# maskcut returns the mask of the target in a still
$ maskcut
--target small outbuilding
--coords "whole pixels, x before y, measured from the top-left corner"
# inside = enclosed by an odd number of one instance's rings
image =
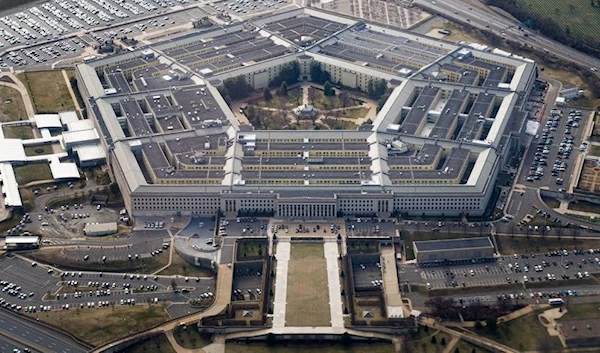
[[[5,247],[7,251],[14,250],[21,250],[34,249],[39,248],[40,244],[40,236],[7,236],[5,239]]]
[[[116,222],[109,222],[107,223],[89,223],[85,225],[84,230],[84,234],[87,236],[99,236],[112,234],[117,233],[118,229]]]

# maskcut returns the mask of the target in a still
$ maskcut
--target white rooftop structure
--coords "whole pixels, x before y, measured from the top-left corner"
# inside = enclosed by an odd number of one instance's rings
[[[94,142],[99,141],[99,135],[95,129],[88,129],[90,130],[75,131],[71,132],[69,131],[63,133],[63,137],[66,147],[70,148],[75,145],[90,142]]]
[[[70,132],[88,130],[94,129],[94,125],[92,120],[86,119],[88,120],[80,120],[72,122],[67,123],[67,130]]]
[[[76,179],[80,178],[79,170],[76,164],[69,162],[65,163],[61,163],[57,157],[52,157],[50,160],[50,167],[52,174],[53,178],[57,180],[64,179]]]
[[[59,112],[58,114],[63,125],[66,125],[72,122],[78,121],[79,119],[77,113],[74,111],[67,111],[63,112]]]
[[[17,245],[20,244],[20,245],[27,244],[36,244],[40,241],[40,237],[38,236],[7,236],[5,240],[6,245],[11,244]]]
[[[0,139],[0,162],[20,162],[28,160],[23,147],[22,141],[18,139]]]
[[[76,153],[80,162],[85,163],[85,162],[98,160],[106,158],[106,154],[104,150],[100,144],[96,143],[97,144],[89,144],[81,145],[73,147],[73,152]]]
[[[22,202],[18,188],[18,186],[12,165],[9,163],[0,163],[0,180],[2,180],[2,193],[5,198],[4,202],[5,206],[10,207],[22,207]]]
[[[34,115],[34,120],[36,125],[38,129],[47,128],[58,128],[56,129],[62,128],[62,126],[60,118],[58,114],[38,114]]]

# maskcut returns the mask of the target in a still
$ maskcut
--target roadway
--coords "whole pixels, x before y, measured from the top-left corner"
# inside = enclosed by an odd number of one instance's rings
[[[522,43],[541,51],[546,51],[557,57],[570,62],[590,68],[596,68],[600,67],[600,60],[567,46],[545,37],[529,29],[518,30],[519,22],[503,16],[499,13],[486,6],[476,7],[467,3],[462,0],[415,0],[412,2],[430,12],[438,14],[442,16],[460,23],[464,23],[485,31],[489,31],[499,36],[505,37]]]
[[[22,349],[24,345],[36,351],[45,352],[80,353],[88,352],[89,348],[77,342],[69,336],[58,331],[45,326],[35,324],[24,318],[14,315],[0,308],[0,347],[11,342],[18,341],[21,346],[16,348]]]

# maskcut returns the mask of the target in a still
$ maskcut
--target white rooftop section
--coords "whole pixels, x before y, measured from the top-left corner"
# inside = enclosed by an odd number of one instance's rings
[[[99,140],[99,135],[95,129],[88,129],[90,130],[74,131],[72,132],[68,131],[63,133],[63,138],[65,143],[67,147],[77,144],[88,142],[94,142]]]
[[[72,122],[67,123],[67,130],[71,132],[78,131],[89,130],[94,128],[94,125],[92,120],[86,119],[88,120],[79,120]]]
[[[52,174],[53,178],[57,180],[62,179],[76,179],[80,178],[79,170],[76,164],[71,162],[65,163],[61,163],[57,156],[50,159],[50,167]]]
[[[39,242],[40,238],[39,236],[7,236],[5,240],[6,245],[7,244],[35,244]]]
[[[21,140],[17,139],[0,139],[0,162],[8,162],[23,161],[28,160],[24,150],[23,145]]]
[[[13,206],[20,207],[22,206],[22,203],[16,179],[12,165],[9,163],[0,163],[0,178],[2,181],[2,193],[5,198],[4,202],[7,207]]]
[[[78,121],[79,119],[76,112],[74,111],[67,111],[63,112],[59,112],[58,114],[63,125],[66,125],[72,122]]]
[[[73,152],[76,153],[80,161],[84,162],[87,161],[92,161],[106,158],[106,155],[103,149],[99,143],[94,144],[87,144],[73,147]]]
[[[34,120],[36,125],[38,129],[47,128],[62,128],[62,126],[60,118],[58,114],[35,114],[34,116]]]

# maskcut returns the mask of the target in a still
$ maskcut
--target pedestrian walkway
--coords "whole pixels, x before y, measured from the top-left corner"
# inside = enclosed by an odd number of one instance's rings
[[[398,317],[402,318],[408,316],[405,315],[402,301],[399,289],[399,287],[394,248],[390,246],[381,247],[381,267],[383,282],[383,286],[388,318],[394,317]]]
[[[339,254],[337,242],[333,239],[327,239],[324,244],[324,254],[327,265],[327,271],[329,295],[331,326],[336,327],[344,327],[343,314],[343,309],[338,260]]]
[[[289,265],[291,250],[291,243],[289,239],[281,238],[278,242],[276,248],[276,257],[277,261],[276,270],[275,291],[273,317],[273,328],[281,328],[285,326],[285,322],[287,299],[287,285]]]

